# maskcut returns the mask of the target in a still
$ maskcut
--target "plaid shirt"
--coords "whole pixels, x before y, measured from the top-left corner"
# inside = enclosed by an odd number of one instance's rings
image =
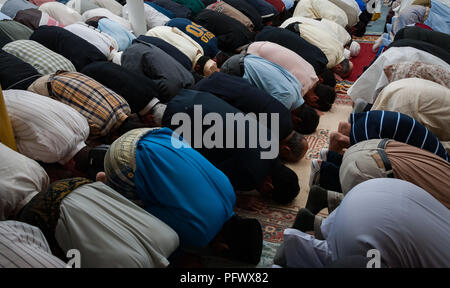
[[[3,48],[3,50],[19,58],[25,62],[33,66],[40,74],[44,75],[54,73],[59,70],[70,71],[77,71],[71,61],[64,57],[54,52],[37,42],[30,40],[17,40],[6,44]]]
[[[112,130],[120,127],[130,114],[131,112],[129,105],[121,96],[89,77],[77,72],[65,72],[59,71],[49,77],[49,92],[51,97],[70,106],[87,118],[90,128],[90,137],[98,137],[107,135]]]

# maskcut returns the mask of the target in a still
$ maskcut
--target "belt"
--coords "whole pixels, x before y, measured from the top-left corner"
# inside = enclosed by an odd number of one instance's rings
[[[385,151],[385,148],[390,139],[385,138],[378,144],[377,149],[379,155],[384,165],[386,172],[388,172],[390,173],[386,175],[390,178],[394,178],[394,174],[393,173],[391,164],[387,155]]]
[[[245,74],[245,70],[244,59],[247,54],[248,56],[248,53],[244,53],[246,54],[242,54],[239,60],[240,71],[241,73],[241,77]]]

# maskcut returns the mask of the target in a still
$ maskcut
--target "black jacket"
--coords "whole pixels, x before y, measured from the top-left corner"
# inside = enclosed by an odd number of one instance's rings
[[[160,38],[156,37],[141,35],[136,39],[132,41],[134,42],[132,43],[146,43],[154,45],[162,50],[171,56],[176,60],[188,70],[192,70],[192,63],[190,59],[182,52],[177,48],[169,43]]]
[[[317,75],[321,74],[325,71],[328,61],[324,53],[317,47],[311,44],[297,34],[289,30],[281,28],[275,27],[266,26],[262,31],[257,34],[255,41],[267,41],[275,43],[285,47],[295,52],[303,58],[313,66]]]
[[[397,32],[395,36],[394,41],[402,39],[418,40],[426,42],[438,46],[447,51],[450,51],[450,35],[441,32],[435,31],[431,31],[423,28],[417,27],[405,27]]]
[[[263,26],[263,21],[261,15],[256,9],[244,0],[224,0],[224,2],[225,2],[233,7],[238,10],[249,18],[252,22],[254,26],[256,31],[262,30]]]
[[[187,7],[174,1],[170,0],[156,0],[151,2],[158,5],[174,13],[175,17],[183,18],[187,18],[190,19],[193,15],[192,11]]]
[[[30,37],[30,39],[40,43],[49,49],[63,56],[72,62],[77,71],[81,71],[85,66],[93,62],[100,61],[108,61],[105,55],[93,45],[82,38],[63,28],[55,26],[39,26]]]
[[[19,58],[0,49],[0,84],[3,90],[12,89],[26,90],[36,79],[42,76],[33,66],[25,62]]]
[[[80,72],[90,77],[109,88],[124,98],[130,106],[132,113],[137,113],[144,109],[151,100],[155,97],[159,97],[157,85],[152,80],[140,74],[128,70],[112,62],[94,62],[84,67]],[[163,101],[166,99],[161,99],[159,100]]]
[[[264,150],[259,147],[259,138],[257,148],[248,148],[249,125],[247,125],[244,132],[247,142],[245,148],[196,148],[192,137],[190,144],[199,152],[219,169],[227,176],[235,189],[240,190],[250,190],[254,189],[263,181],[266,176],[270,175],[280,159],[261,159],[260,152]],[[236,147],[237,135],[237,126],[234,122],[232,127],[227,126],[226,117],[227,113],[235,114],[242,112],[223,100],[211,94],[205,92],[190,90],[181,90],[179,94],[171,100],[168,104],[162,120],[162,125],[175,131],[181,125],[172,125],[171,120],[173,115],[179,112],[183,112],[190,116],[191,122],[191,135],[194,135],[194,105],[201,105],[202,109],[202,117],[210,112],[214,112],[220,114],[223,123],[222,136],[224,147],[226,147],[227,133],[233,129],[234,147]],[[206,125],[202,127],[204,134],[212,125]],[[254,123],[257,120],[250,120]],[[198,126],[196,129],[202,128]],[[189,141],[189,139],[184,140]]]
[[[245,113],[253,112],[258,116],[259,113],[265,113],[267,114],[278,113],[279,117],[279,127],[275,127],[279,132],[279,139],[282,140],[288,136],[293,130],[291,115],[290,111],[286,107],[273,97],[266,92],[252,85],[242,78],[224,73],[217,72],[208,77],[198,82],[192,89],[207,92],[213,94],[222,99],[232,106]],[[270,117],[267,121],[269,130],[275,128],[270,126]]]
[[[195,17],[194,22],[204,27],[215,35],[219,43],[219,49],[225,51],[232,51],[253,41],[254,37],[254,33],[250,32],[245,25],[231,17],[221,13],[208,9],[204,9]]]
[[[168,101],[171,99],[183,88],[187,88],[193,86],[195,82],[191,73],[177,61],[175,59],[159,48],[153,45],[144,43],[134,43],[123,52],[121,60],[122,67],[124,68],[152,79],[158,88],[159,98]]]

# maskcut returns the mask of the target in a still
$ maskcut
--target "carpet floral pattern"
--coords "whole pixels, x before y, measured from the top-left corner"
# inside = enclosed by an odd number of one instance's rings
[[[256,202],[260,208],[251,210],[236,209],[237,214],[243,217],[249,217],[258,219],[263,226],[264,240],[264,247],[261,261],[257,267],[270,267],[273,263],[273,259],[277,249],[283,241],[283,231],[287,228],[291,227],[295,219],[298,210],[305,205],[299,205],[299,201],[293,201],[293,204],[281,206],[267,199],[263,199],[258,195],[246,195],[242,197],[252,197],[252,200]],[[319,153],[322,148],[327,148],[329,141],[330,129],[323,129],[321,123],[314,134],[306,136],[309,145],[309,149],[304,160],[310,160],[319,158]],[[347,94],[347,91],[353,83],[352,81],[339,81],[336,86],[337,97],[332,110],[325,113],[334,113],[344,106],[349,107],[354,103]],[[379,36],[375,35],[366,35],[358,38],[353,39],[361,43],[373,44]],[[301,169],[300,174],[307,173],[309,179],[309,169]],[[340,118],[339,121],[346,121],[349,114],[347,112],[346,116]],[[319,216],[327,216],[326,212],[320,212]],[[298,170],[295,171],[299,174]]]

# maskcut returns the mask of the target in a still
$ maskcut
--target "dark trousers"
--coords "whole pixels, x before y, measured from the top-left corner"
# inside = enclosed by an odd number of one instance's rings
[[[319,183],[322,188],[333,191],[342,193],[340,182],[339,173],[340,166],[342,163],[343,156],[333,151],[328,151],[327,156],[327,161],[323,161],[321,165]]]

